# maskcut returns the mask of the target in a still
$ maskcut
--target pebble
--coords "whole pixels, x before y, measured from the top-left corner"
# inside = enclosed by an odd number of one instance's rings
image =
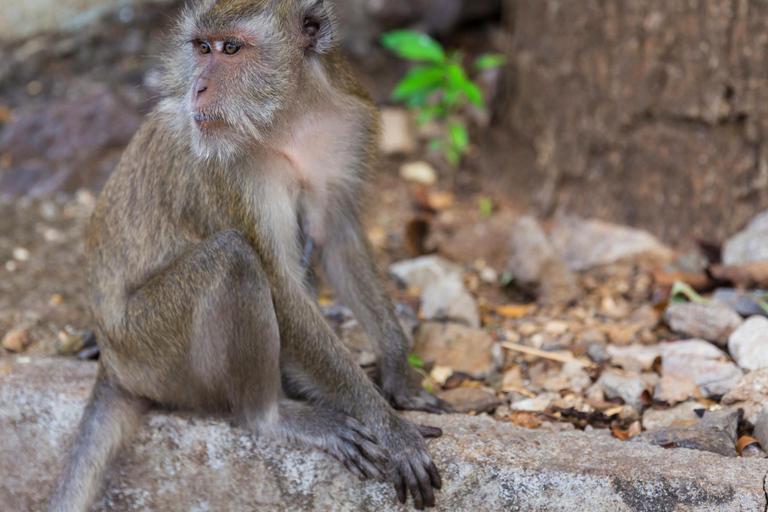
[[[401,166],[399,173],[400,177],[405,180],[429,186],[436,184],[438,180],[437,174],[434,168],[428,163],[424,161],[418,161],[416,162],[406,163]]]
[[[668,409],[657,409],[650,408],[644,412],[642,420],[643,427],[647,430],[655,430],[660,428],[672,426],[687,427],[699,425],[700,417],[695,411],[705,409],[705,406],[693,401],[687,401],[679,404]]]
[[[407,155],[412,153],[416,148],[416,142],[413,131],[412,121],[409,115],[405,110],[397,108],[386,108],[381,111],[381,124],[382,128],[379,142],[379,146],[382,153],[386,155],[394,155],[398,154]]]
[[[753,316],[748,319],[737,329],[731,334],[728,340],[728,348],[731,355],[736,362],[741,368],[752,371],[761,369],[768,368],[768,318],[761,316]]]
[[[451,405],[456,413],[468,413],[472,412],[479,413],[491,411],[503,403],[496,395],[482,389],[465,387],[460,387],[440,393],[440,397]]]
[[[643,407],[641,397],[646,388],[645,384],[639,374],[631,373],[622,374],[612,370],[608,370],[603,373],[598,381],[607,399],[620,398],[627,404],[639,410]]]
[[[492,367],[491,350],[494,342],[490,335],[483,330],[470,328],[459,324],[426,322],[418,329],[415,339],[414,353],[423,361],[450,368],[455,372],[461,372],[477,378],[483,378]]]
[[[735,408],[742,408],[744,411],[745,419],[755,424],[763,404],[768,404],[768,369],[762,369],[744,375],[735,387],[728,391],[723,397],[721,403],[724,405]],[[768,449],[768,444],[765,445]]]
[[[10,352],[19,353],[23,352],[30,345],[32,340],[28,331],[24,329],[14,329],[7,332],[3,338],[1,343],[4,348]]]
[[[726,347],[730,334],[745,322],[738,313],[729,307],[719,303],[708,305],[693,303],[672,303],[666,308],[664,319],[671,330],[688,338],[698,338],[710,341],[722,347]]]
[[[476,301],[472,294],[465,287],[460,275],[456,274],[450,274],[424,287],[422,292],[420,313],[422,318],[429,320],[448,320],[457,321],[474,328],[479,328],[481,324],[480,317]]]
[[[690,340],[678,342],[662,344],[662,376],[673,374],[692,379],[700,388],[705,397],[712,397],[722,395],[738,384],[743,375],[742,370],[735,364],[728,360],[727,354],[713,345],[703,340]]]
[[[442,257],[433,255],[429,255],[407,260],[400,261],[390,266],[388,274],[405,287],[414,287],[422,289],[431,284],[449,275],[454,274],[462,275],[462,267]]]
[[[655,387],[653,399],[658,401],[668,403],[672,405],[679,402],[683,402],[692,397],[697,398],[701,397],[701,391],[694,381],[688,377],[672,374],[661,376]]]

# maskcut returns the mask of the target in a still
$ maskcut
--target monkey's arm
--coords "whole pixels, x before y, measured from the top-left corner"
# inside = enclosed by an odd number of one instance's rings
[[[421,387],[421,378],[408,364],[408,341],[395,315],[391,300],[384,289],[368,240],[358,219],[354,208],[340,208],[328,231],[328,238],[323,248],[323,264],[328,277],[345,304],[352,309],[356,317],[375,344],[380,368],[382,390],[386,398],[397,408],[419,410],[435,413],[451,412],[450,406]]]

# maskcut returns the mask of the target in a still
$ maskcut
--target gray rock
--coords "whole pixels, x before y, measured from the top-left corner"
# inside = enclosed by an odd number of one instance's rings
[[[756,420],[753,422],[755,426],[753,437],[759,441],[762,447],[768,448],[768,405],[763,405],[761,408]]]
[[[437,493],[437,511],[518,510],[582,510],[587,502],[591,512],[628,512],[640,510],[764,510],[767,504],[762,482],[768,471],[768,461],[761,459],[729,459],[690,450],[668,450],[577,432],[536,432],[487,418],[450,415],[407,414],[412,420],[444,429],[444,437],[429,441],[429,448],[443,476],[443,489]],[[170,512],[198,510],[307,511],[347,510],[374,511],[400,511],[391,483],[359,482],[333,459],[324,454],[262,439],[229,426],[228,420],[157,412],[148,415],[137,435],[109,473],[103,497],[96,508],[99,512],[159,510]],[[20,364],[18,358],[0,358],[0,454],[0,502],[6,511],[41,510],[49,495],[95,378],[96,364],[62,360],[34,360],[29,364]]]
[[[673,252],[652,235],[645,231],[592,219],[585,219],[574,216],[566,216],[558,219],[550,235],[550,239],[556,252],[573,271],[581,271],[615,263],[637,263],[655,267],[668,265],[673,259]]]
[[[737,454],[733,440],[723,432],[714,429],[677,427],[665,427],[657,430],[646,432],[630,438],[629,441],[647,443],[659,446],[682,448],[711,452],[730,457],[736,457]]]
[[[700,338],[715,343],[724,348],[731,333],[743,323],[742,317],[730,307],[720,304],[710,306],[696,303],[672,303],[665,309],[664,320],[674,332],[689,338]]]
[[[465,413],[474,412],[478,413],[491,411],[503,403],[496,395],[495,395],[481,389],[460,387],[442,392],[440,397],[451,405],[456,413]]]
[[[694,381],[690,378],[672,374],[662,376],[655,385],[654,396],[655,400],[672,404],[683,402],[691,397],[701,397],[701,391]]]
[[[768,369],[762,369],[744,375],[737,385],[722,397],[722,404],[735,408],[743,408],[745,415],[745,419],[755,424],[763,404],[768,404]],[[768,445],[764,445],[767,449]]]
[[[712,300],[723,303],[734,309],[737,313],[745,317],[753,316],[757,315],[768,316],[768,312],[762,309],[759,304],[748,296],[751,295],[758,297],[765,295],[765,291],[761,290],[742,291],[730,288],[720,288],[715,290]]]
[[[698,425],[700,421],[700,416],[694,411],[706,409],[704,406],[696,402],[688,401],[664,410],[658,410],[650,408],[643,413],[642,422],[643,427],[647,430],[656,430],[661,428],[673,426],[680,427],[688,427]]]
[[[735,443],[737,439],[738,424],[743,414],[742,410],[734,409],[724,409],[715,411],[707,411],[702,418],[699,427],[701,428],[718,430],[729,436],[731,440]]]
[[[532,217],[525,216],[519,219],[513,225],[510,246],[511,255],[507,267],[514,277],[516,284],[535,295],[539,301],[545,304],[553,304],[566,303],[576,300],[579,296],[579,288],[574,274],[570,271],[565,263],[556,255],[539,223]]]
[[[624,347],[620,347],[613,345],[607,345],[607,351],[612,363],[625,369],[625,370],[638,372],[651,369],[656,358],[661,356],[663,349],[663,344],[649,346],[639,345],[632,345]]]
[[[728,240],[724,243],[722,257],[724,265],[740,265],[748,263],[763,261],[768,261],[768,219],[768,212],[762,212],[743,230]]]
[[[486,375],[492,368],[492,347],[494,342],[491,336],[483,330],[470,328],[459,324],[448,323],[448,324],[428,322],[422,325],[417,332],[415,339],[414,353],[424,361],[451,368],[456,372],[460,372],[480,378]]]
[[[608,399],[617,398],[621,398],[627,404],[632,406],[639,411],[642,407],[641,395],[646,389],[646,385],[640,376],[636,374],[621,374],[610,370],[603,373],[598,381]]]
[[[389,271],[389,275],[402,284],[408,287],[416,287],[422,289],[433,283],[453,274],[462,275],[462,267],[444,258],[434,255],[430,255],[402,261],[396,263],[390,266]]]
[[[732,409],[727,409],[718,411],[709,411],[705,413],[699,424],[694,427],[682,427],[674,426],[664,427],[633,437],[631,441],[644,442],[662,446],[672,446],[712,452],[731,457],[737,456],[735,445],[737,434],[738,423],[741,417],[741,411]]]
[[[722,395],[738,384],[744,374],[737,365],[728,360],[727,354],[708,342],[701,340],[689,340],[679,342],[662,344],[662,375],[668,375],[672,374],[690,378],[699,386],[703,394],[708,397]]]
[[[743,325],[734,331],[730,336],[728,340],[728,348],[730,353],[733,358],[741,368],[752,371],[761,369],[768,368],[768,318],[761,316],[753,316],[746,320]]]
[[[480,317],[475,299],[466,288],[459,274],[449,274],[426,286],[422,292],[420,313],[422,318],[429,320],[450,320],[460,322],[474,328],[480,328]]]

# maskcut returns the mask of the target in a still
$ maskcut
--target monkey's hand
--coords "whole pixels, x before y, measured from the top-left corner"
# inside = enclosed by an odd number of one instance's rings
[[[389,431],[379,435],[380,443],[390,454],[388,471],[396,490],[398,498],[401,503],[406,503],[408,491],[413,496],[414,506],[417,510],[422,510],[426,507],[431,507],[435,505],[434,489],[441,489],[440,475],[426,447],[423,437],[439,437],[443,432],[439,429],[416,425],[400,417],[394,417],[395,422]]]
[[[452,406],[421,387],[423,378],[409,367],[404,372],[406,376],[400,376],[395,373],[382,376],[382,392],[394,408],[404,410],[418,410],[438,414],[453,412]]]

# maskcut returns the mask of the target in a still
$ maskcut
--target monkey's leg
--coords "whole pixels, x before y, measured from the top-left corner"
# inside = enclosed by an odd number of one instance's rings
[[[104,372],[104,368],[100,366],[98,377],[89,403],[84,412],[77,435],[71,448],[61,477],[47,509],[50,512],[76,512],[88,510],[96,496],[108,466],[124,442],[132,436],[139,424],[141,416],[149,406],[147,401],[128,394],[109,381]]]
[[[287,380],[311,396],[357,419],[373,431],[380,444],[389,454],[388,470],[401,502],[405,502],[408,488],[414,499],[414,506],[418,509],[435,505],[434,488],[441,488],[440,476],[423,441],[424,435],[436,436],[442,434],[439,429],[417,426],[397,415],[375,386],[356,363],[348,350],[334,334],[317,307],[316,303],[302,287],[300,281],[283,267],[284,263],[267,253],[268,243],[257,244],[263,264],[267,267],[280,334],[282,366]]]
[[[339,209],[328,235],[328,240],[323,249],[323,262],[326,273],[345,305],[352,309],[356,317],[376,346],[381,378],[381,388],[384,395],[395,408],[421,410],[434,413],[450,412],[452,407],[421,387],[422,378],[410,366],[408,360],[408,341],[395,315],[391,301],[385,290],[366,236],[356,218],[348,213],[352,208]]]
[[[370,432],[355,420],[340,412],[284,398],[281,386],[280,337],[269,284],[255,251],[236,230],[218,234],[189,249],[132,296],[128,305],[127,338],[151,347],[156,357],[154,377],[162,390],[156,401],[173,405],[210,407],[223,401],[246,427],[258,434],[299,443],[329,452],[359,477],[384,478],[377,466],[386,459],[384,451],[376,445]],[[135,357],[129,350],[121,358]],[[152,364],[152,358],[141,362],[144,366]]]

